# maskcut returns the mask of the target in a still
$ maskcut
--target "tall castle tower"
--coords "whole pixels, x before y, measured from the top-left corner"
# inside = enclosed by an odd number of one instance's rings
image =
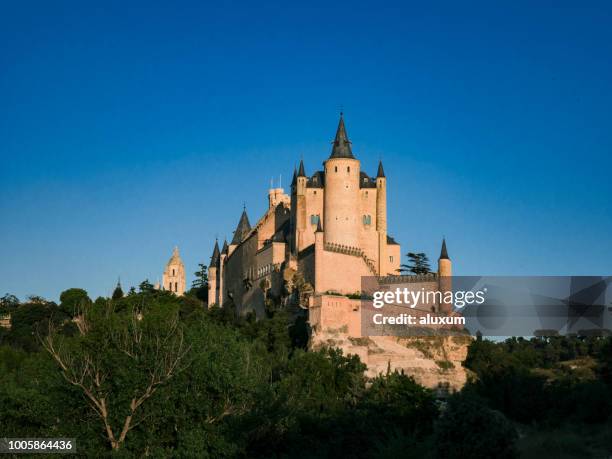
[[[165,268],[162,279],[162,285],[163,289],[170,291],[179,296],[184,294],[186,287],[185,267],[181,258],[180,257],[178,247],[175,247],[172,255]]]
[[[331,155],[324,163],[325,181],[324,204],[324,222],[323,227],[325,235],[324,239],[325,243],[336,243],[354,247],[359,247],[359,231],[360,205],[359,197],[360,185],[360,163],[353,155],[351,149],[351,143],[348,138],[343,117],[341,112],[339,124],[333,144]]]

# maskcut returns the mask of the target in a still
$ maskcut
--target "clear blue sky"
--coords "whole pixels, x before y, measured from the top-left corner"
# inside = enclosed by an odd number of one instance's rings
[[[289,3],[185,2],[44,2],[3,2],[0,15],[0,238],[1,244],[0,293],[38,294],[55,300],[66,287],[83,287],[93,296],[109,295],[119,275],[125,287],[159,278],[175,244],[179,246],[191,280],[199,262],[208,262],[215,236],[230,238],[245,201],[252,223],[264,210],[271,176],[282,176],[284,186],[302,154],[309,174],[327,158],[342,105],[349,135],[364,170],[373,174],[382,155],[388,179],[389,231],[402,245],[402,251],[425,251],[435,260],[445,234],[456,274],[515,275],[612,274],[612,26],[611,2],[372,2],[305,2],[298,8]]]

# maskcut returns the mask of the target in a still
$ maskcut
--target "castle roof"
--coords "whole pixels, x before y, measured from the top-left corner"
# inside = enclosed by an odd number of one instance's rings
[[[343,114],[341,112],[339,123],[334,141],[333,142],[332,153],[331,151],[330,159],[337,158],[346,158],[355,159],[352,153],[351,148],[351,143],[348,138],[343,118]]]
[[[360,172],[360,179],[359,184],[360,188],[376,188],[376,180],[369,177],[365,172],[361,171]]]
[[[445,239],[444,237],[443,239],[440,256],[439,259],[450,259],[448,255]]]
[[[385,176],[384,170],[383,168],[382,161],[379,161],[378,169],[377,174],[377,178],[381,177],[384,178]]]
[[[296,184],[297,180],[297,171],[295,167],[294,168],[293,175],[292,179],[291,186],[294,186]]]
[[[218,242],[219,241],[215,240],[215,243],[212,256],[211,257],[210,266],[213,267],[218,265],[220,258],[220,254]]]
[[[392,236],[387,235],[387,244],[390,245],[399,245]]]
[[[228,252],[228,247],[227,240],[224,240],[224,243],[221,252],[223,254],[227,254]]]
[[[298,172],[298,177],[304,177],[306,176],[305,171],[303,160],[300,160],[300,162]]]
[[[324,188],[325,180],[325,175],[323,171],[316,171],[313,175],[307,182],[306,186],[308,187],[306,188]]]
[[[248,234],[251,229],[251,226],[245,209],[244,208],[236,229],[233,236],[231,243],[236,245],[240,243]]]

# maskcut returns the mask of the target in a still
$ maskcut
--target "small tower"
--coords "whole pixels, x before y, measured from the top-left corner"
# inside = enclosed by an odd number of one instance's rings
[[[438,268],[439,290],[443,294],[448,291],[452,291],[452,264],[448,254],[445,238],[443,239],[440,256],[438,260]],[[453,306],[449,304],[440,304],[440,311],[444,313],[449,313]]]
[[[227,240],[224,240],[224,244],[223,244],[220,256],[218,275],[218,305],[222,307],[224,300],[224,294],[225,272],[225,263],[227,259],[228,255],[228,245]]]
[[[186,287],[185,268],[183,262],[180,257],[178,247],[175,247],[172,255],[165,268],[162,279],[162,283],[163,289],[173,292],[178,296],[182,296],[184,294]]]
[[[220,253],[217,239],[215,243],[213,250],[208,271],[208,305],[219,304],[218,291],[219,293],[219,275]]]
[[[296,254],[305,248],[304,245],[304,234],[307,229],[307,205],[306,201],[307,177],[305,173],[305,169],[303,160],[300,160],[299,166],[296,178],[296,190],[295,201],[296,205],[295,214],[295,249],[294,253]]]
[[[387,250],[387,214],[386,191],[386,178],[381,160],[379,162],[376,180],[376,185],[377,189],[376,198],[376,229],[378,233],[378,273],[383,275],[389,271],[388,267]]]

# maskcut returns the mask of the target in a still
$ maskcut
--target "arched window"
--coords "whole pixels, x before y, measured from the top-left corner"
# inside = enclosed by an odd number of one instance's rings
[[[174,278],[175,274],[175,269],[172,269],[172,275]]]
[[[335,172],[337,172],[337,166],[335,166],[334,169]]]
[[[347,173],[350,173],[350,166],[347,166]]]
[[[178,284],[179,283],[175,282],[175,292],[178,292]]]

